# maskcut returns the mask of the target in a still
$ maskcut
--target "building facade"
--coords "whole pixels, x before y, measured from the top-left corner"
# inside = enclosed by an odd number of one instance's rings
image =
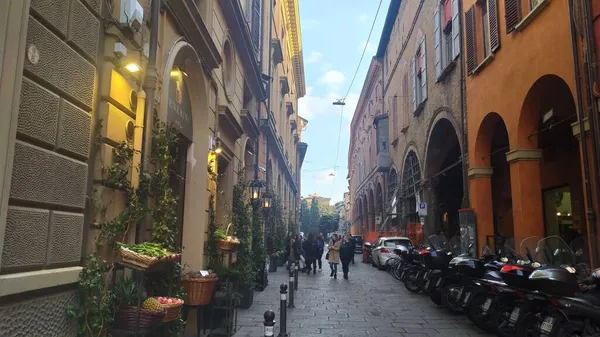
[[[468,118],[469,180],[471,203],[477,217],[477,232],[479,247],[497,238],[514,238],[515,245],[528,236],[559,235],[569,242],[580,236],[592,235],[596,232],[597,196],[597,172],[592,164],[598,157],[594,149],[588,117],[590,87],[584,82],[582,48],[586,25],[590,22],[581,11],[586,5],[571,7],[571,1],[537,1],[491,0],[480,2],[464,0],[463,4]]]
[[[373,141],[364,143],[368,148],[371,175],[366,180],[375,178],[373,187],[369,186],[362,195],[353,193],[353,211],[362,218],[367,217],[367,231],[396,229],[428,235],[440,230],[449,235],[457,235],[459,228],[458,212],[463,201],[462,138],[462,115],[460,56],[460,8],[458,0],[438,1],[391,1],[374,63],[378,64],[376,79],[381,86],[376,85],[369,101],[380,102],[374,109],[374,113],[366,117],[373,126]],[[362,186],[353,189],[354,182],[351,175],[351,191],[359,191]],[[363,113],[359,102],[356,117]],[[424,205],[425,211],[418,212],[419,204]],[[372,84],[365,82],[364,92]],[[357,153],[351,146],[351,155]],[[367,78],[374,75],[370,71]]]
[[[275,8],[267,1],[199,0],[144,1],[60,0],[49,3],[39,0],[9,0],[0,3],[0,31],[0,103],[8,113],[0,114],[0,331],[7,332],[7,336],[32,335],[75,336],[75,322],[66,317],[66,309],[76,301],[75,291],[85,256],[98,249],[93,242],[99,232],[98,225],[114,218],[123,210],[125,199],[123,192],[107,183],[107,167],[114,164],[120,147],[128,143],[133,149],[132,168],[144,162],[144,151],[150,153],[145,140],[151,133],[153,116],[175,127],[178,132],[178,146],[171,187],[178,198],[178,245],[185,246],[181,263],[197,270],[205,268],[204,245],[207,235],[209,196],[215,194],[217,222],[222,226],[228,223],[233,187],[248,166],[255,166],[256,158],[265,171],[259,178],[267,181],[267,155],[278,143],[266,136],[262,121],[272,114],[282,114],[279,107],[267,110],[268,103],[281,105],[280,99],[271,97],[275,89],[265,81],[271,67],[263,60],[278,52],[272,26],[265,23],[275,22],[278,30],[285,22],[296,31],[280,41],[286,51],[277,65],[285,64],[287,70],[277,76],[290,76],[294,95],[285,96],[284,110],[291,105],[295,114],[288,115],[275,134],[289,161],[279,159],[269,167],[278,174],[286,205],[299,205],[300,169],[307,145],[301,142],[301,128],[292,126],[307,124],[296,113],[297,99],[304,94],[304,78],[297,1],[277,1]],[[148,225],[127,231],[123,241],[142,241],[151,235]],[[207,171],[209,165],[219,175],[217,182],[211,180]],[[140,179],[133,169],[128,178],[134,187]]]

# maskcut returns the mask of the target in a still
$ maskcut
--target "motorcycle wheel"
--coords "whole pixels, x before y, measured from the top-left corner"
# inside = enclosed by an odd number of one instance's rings
[[[514,335],[520,337],[536,337],[541,336],[539,329],[540,323],[538,317],[536,316],[537,312],[526,312],[520,316],[517,322],[515,327],[515,331]]]
[[[404,266],[402,262],[395,266],[392,272],[393,277],[397,280],[399,281],[403,281],[401,279],[401,275],[404,268]]]
[[[454,296],[451,296],[451,292],[456,291],[456,289],[463,287],[459,285],[454,285],[450,284],[452,285],[447,285],[443,288],[441,292],[442,296],[442,305],[447,308],[451,312],[456,314],[460,314],[464,313],[465,309],[461,304],[460,299],[458,300],[454,299]]]
[[[516,328],[517,324],[514,329],[509,327],[509,322],[510,316],[515,306],[509,301],[501,299],[496,304],[495,309],[491,313],[491,320],[492,324],[496,330],[497,336],[501,337],[505,337],[522,336],[516,333]],[[523,336],[528,336],[527,334]]]
[[[407,290],[412,293],[417,293],[421,290],[419,284],[419,282],[417,278],[417,271],[408,271],[406,275],[405,273],[404,280],[404,284]]]
[[[484,292],[475,296],[471,301],[467,310],[467,315],[470,320],[479,328],[484,331],[489,332],[493,332],[496,330],[492,323],[491,317],[491,313],[494,309],[492,304],[488,310],[486,315],[482,315],[482,308],[484,304],[488,297]]]
[[[440,306],[442,305],[442,294],[440,290],[441,289],[435,288],[429,290],[429,295],[432,302],[437,305]]]

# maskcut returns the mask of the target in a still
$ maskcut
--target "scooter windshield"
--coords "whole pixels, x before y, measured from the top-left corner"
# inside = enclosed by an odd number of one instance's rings
[[[431,235],[427,240],[429,244],[434,250],[439,250],[448,249],[451,247],[450,246],[447,239],[444,235]]]
[[[520,251],[522,259],[531,263],[536,262],[540,262],[536,255],[536,251],[537,245],[541,238],[537,236],[531,236],[522,240],[520,246]]]
[[[462,254],[463,252],[462,250],[461,239],[459,235],[452,237],[449,242],[450,250],[455,256]]]
[[[576,262],[575,254],[566,242],[560,236],[549,236],[539,241],[536,248],[537,255],[540,262],[547,265],[558,266],[575,266]]]

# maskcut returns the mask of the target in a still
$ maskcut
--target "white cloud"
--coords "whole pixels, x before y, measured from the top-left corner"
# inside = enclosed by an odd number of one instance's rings
[[[326,72],[325,72],[319,80],[319,83],[324,84],[328,86],[332,89],[336,89],[337,88],[343,83],[345,79],[345,75],[341,72],[336,70],[330,70]]]
[[[366,45],[366,55],[372,55],[376,53],[377,47],[374,43],[371,42],[367,43],[367,41],[363,41],[359,46],[359,51],[362,53]]]
[[[315,51],[313,51],[305,58],[305,62],[308,63],[315,63],[321,61],[323,58],[323,54],[319,52]]]

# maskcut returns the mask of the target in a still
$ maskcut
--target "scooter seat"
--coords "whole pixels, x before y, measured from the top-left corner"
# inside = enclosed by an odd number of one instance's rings
[[[503,282],[502,279],[501,275],[499,271],[489,271],[484,275],[484,279],[490,281],[494,281]]]

